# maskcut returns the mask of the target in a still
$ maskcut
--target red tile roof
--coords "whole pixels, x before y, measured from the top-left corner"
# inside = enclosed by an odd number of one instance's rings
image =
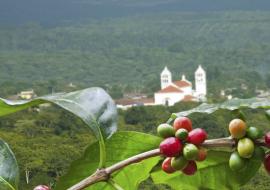
[[[149,103],[154,103],[154,99],[152,98],[142,98],[144,99],[140,99],[138,100],[142,103],[146,103],[144,104]]]
[[[172,82],[177,86],[181,88],[184,87],[192,86],[191,85],[189,82],[181,80],[177,81]]]
[[[178,88],[171,85],[170,85],[165,88],[157,92],[158,93],[182,93],[183,91],[179,89]]]
[[[153,98],[149,98],[133,99],[126,98],[123,98],[115,100],[116,104],[121,105],[132,105],[141,104],[154,103],[154,99]]]
[[[195,97],[191,95],[185,95],[183,99],[181,101],[187,102],[190,101],[195,101]]]

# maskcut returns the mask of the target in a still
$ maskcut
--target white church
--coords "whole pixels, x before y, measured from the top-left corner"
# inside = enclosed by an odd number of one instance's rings
[[[173,81],[172,80],[172,75],[168,68],[166,66],[164,69],[161,73],[160,77],[161,81],[161,90],[155,93],[154,95],[154,99],[155,105],[166,105],[171,106],[178,102],[183,101],[206,101],[207,89],[206,73],[204,69],[203,69],[200,64],[194,74],[195,76],[195,89],[192,88],[192,83],[186,79],[185,75],[182,75],[182,76],[181,80]]]

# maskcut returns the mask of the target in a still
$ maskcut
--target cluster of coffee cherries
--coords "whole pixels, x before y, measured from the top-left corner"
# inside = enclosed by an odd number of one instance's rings
[[[166,123],[159,125],[157,129],[158,135],[165,139],[160,143],[160,152],[165,158],[162,164],[162,170],[167,173],[173,173],[176,171],[181,171],[187,175],[193,175],[197,170],[197,166],[196,161],[202,161],[206,159],[207,151],[206,149],[200,146],[207,138],[207,134],[204,130],[200,128],[192,129],[192,123],[190,119],[186,117],[179,117],[174,120],[172,127],[170,124]]]
[[[230,122],[229,127],[229,131],[231,135],[236,141],[236,150],[232,153],[230,157],[229,164],[230,168],[234,171],[240,171],[246,167],[249,160],[253,159],[258,160],[263,160],[265,156],[265,152],[263,148],[259,146],[255,146],[255,141],[263,137],[263,132],[259,129],[255,127],[251,126],[252,127],[247,127],[246,123],[243,120],[239,119],[234,119]],[[270,168],[270,155],[269,157],[269,170]],[[269,144],[270,142],[270,134],[269,136]]]

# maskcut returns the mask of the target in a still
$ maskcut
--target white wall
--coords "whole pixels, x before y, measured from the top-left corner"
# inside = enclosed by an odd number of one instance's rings
[[[155,104],[158,105],[166,105],[166,100],[168,100],[168,105],[171,106],[183,99],[185,94],[183,93],[155,93],[154,97],[155,99]]]
[[[184,95],[192,95],[192,86],[187,86],[189,87],[182,87],[181,90],[183,91]]]

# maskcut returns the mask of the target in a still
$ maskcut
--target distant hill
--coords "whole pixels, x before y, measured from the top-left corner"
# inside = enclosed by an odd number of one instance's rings
[[[102,86],[106,88],[119,86],[114,89],[137,89],[151,93],[159,88],[159,73],[166,64],[175,76],[185,73],[189,80],[193,80],[193,72],[200,63],[207,71],[209,93],[219,94],[220,89],[236,88],[236,94],[241,97],[254,96],[255,88],[265,88],[270,85],[267,77],[270,73],[270,54],[270,13],[266,11],[220,11],[218,12],[174,12],[158,13],[101,20],[91,20],[81,23],[48,27],[33,23],[25,24],[21,26],[0,27],[0,74],[1,94],[15,93],[15,90],[32,87],[44,90],[39,93],[48,93],[51,86],[58,90],[66,90],[66,85],[71,82],[79,88],[91,86]],[[241,84],[247,85],[250,90],[240,91]]]
[[[269,0],[213,0],[157,0],[22,0],[0,0],[0,24],[9,25],[23,24],[29,22],[37,22],[46,25],[54,26],[60,24],[74,22],[82,22],[88,19],[103,19],[136,15],[141,14],[174,11],[214,11],[237,10],[270,10],[270,4]]]

